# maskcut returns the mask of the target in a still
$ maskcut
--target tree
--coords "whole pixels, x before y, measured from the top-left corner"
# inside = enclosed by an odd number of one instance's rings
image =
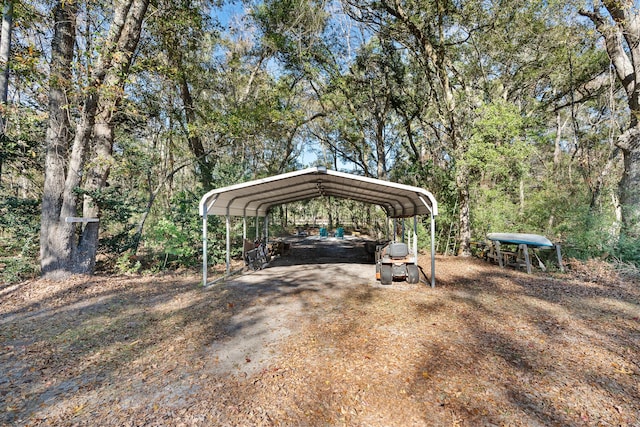
[[[4,108],[5,103],[6,104],[8,96],[9,72],[9,59],[11,51],[12,22],[13,18],[13,0],[6,0],[4,6],[2,23],[2,27],[0,35],[0,102]],[[4,112],[0,116],[0,132],[4,132]]]
[[[368,43],[360,46],[349,71],[332,79],[323,98],[325,103],[330,103],[333,116],[326,123],[334,129],[323,129],[326,136],[316,133],[316,137],[327,145],[346,162],[351,163],[366,176],[388,179],[388,173],[393,166],[396,155],[401,144],[402,127],[394,110],[396,103],[396,91],[405,77],[402,62],[391,46],[383,40],[373,37]]]
[[[99,194],[106,184],[111,166],[113,139],[114,115],[123,96],[124,86],[140,35],[149,0],[127,0],[115,4],[109,29],[95,63],[91,64],[83,94],[79,101],[81,106],[70,153],[66,155],[70,135],[68,119],[64,117],[71,107],[65,97],[69,88],[70,73],[75,37],[75,22],[77,10],[74,2],[58,2],[54,8],[54,15],[56,32],[52,41],[52,71],[50,77],[50,121],[47,139],[47,156],[41,220],[41,267],[42,275],[57,272],[92,273],[95,266],[99,225],[94,222],[83,225],[77,243],[75,223],[66,223],[64,218],[76,216],[79,191],[81,185],[84,196],[82,212],[84,217],[100,217]],[[90,154],[91,162],[86,161]]]
[[[579,12],[590,19],[596,27],[597,31],[604,37],[606,49],[616,73],[617,78],[624,89],[630,114],[628,127],[618,138],[616,144],[623,154],[624,170],[619,185],[620,202],[622,209],[622,232],[628,237],[635,239],[640,238],[640,9],[634,1],[628,0],[604,0],[600,2],[609,14],[610,19],[604,16],[599,9],[588,11],[583,9]]]
[[[0,35],[0,142],[4,143],[6,137],[5,133],[6,125],[6,113],[8,95],[9,75],[9,59],[11,51],[12,22],[13,18],[13,0],[5,0],[4,5],[2,24]],[[2,178],[2,165],[3,161],[2,156],[0,156],[0,183]]]
[[[206,55],[211,55],[216,43],[216,32],[210,17],[211,12],[207,2],[182,2],[179,6],[170,1],[162,5],[161,13],[154,14],[149,32],[158,43],[157,50],[152,50],[159,58],[148,58],[148,60],[157,61],[156,66],[159,70],[163,70],[171,83],[174,84],[182,104],[182,110],[178,120],[186,139],[189,151],[195,159],[198,166],[197,175],[202,185],[203,189],[207,191],[212,188],[213,177],[212,175],[215,162],[211,155],[212,150],[207,148],[205,134],[200,123],[202,116],[198,103],[203,88],[211,74],[209,68],[210,62],[202,60]]]
[[[41,269],[43,274],[70,269],[74,245],[74,234],[73,225],[64,221],[64,216],[71,216],[75,209],[75,202],[73,190],[65,191],[65,178],[66,158],[71,137],[70,121],[68,112],[71,87],[71,66],[74,54],[76,5],[71,2],[58,2],[53,10],[54,32],[51,44],[51,58],[49,82],[49,120],[46,138],[45,178],[41,209],[40,249]]]
[[[465,36],[459,34],[465,23],[460,21],[464,5],[445,0],[411,2],[388,0],[361,2],[345,0],[350,16],[371,26],[379,33],[391,38],[397,43],[405,48],[420,66],[420,72],[424,74],[426,83],[430,85],[429,102],[432,107],[429,119],[434,139],[439,141],[451,160],[461,159],[467,148],[463,116],[468,107],[465,103],[465,83],[460,77],[455,64],[457,51],[457,47],[465,42]],[[471,229],[470,214],[469,171],[464,162],[455,163],[454,176],[458,198],[460,255],[470,255]]]

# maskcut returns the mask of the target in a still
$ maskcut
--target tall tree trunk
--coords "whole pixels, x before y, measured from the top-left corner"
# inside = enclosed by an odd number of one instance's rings
[[[9,68],[9,62],[11,47],[12,26],[13,16],[13,0],[6,0],[4,5],[2,25],[0,35],[0,101],[2,104],[3,109],[7,102],[8,96]],[[4,132],[4,120],[5,115],[4,111],[0,111],[0,132]]]
[[[376,156],[376,170],[378,179],[387,180],[386,148],[384,137],[384,130],[385,124],[384,118],[382,114],[376,114],[377,118],[376,125],[376,138],[375,142]]]
[[[45,177],[41,211],[40,253],[41,259],[41,270],[43,275],[59,270],[66,271],[69,265],[74,243],[73,224],[66,223],[63,215],[75,209],[75,205],[63,209],[65,188],[65,173],[67,152],[71,138],[67,95],[71,85],[71,65],[74,53],[75,33],[75,2],[60,2],[54,7],[54,35],[52,40],[49,91],[49,122],[46,137]]]
[[[85,193],[83,205],[83,217],[100,217],[100,202],[94,198],[106,185],[113,161],[112,153],[114,138],[113,119],[123,95],[125,82],[141,33],[143,20],[149,4],[149,0],[130,0],[120,4],[115,16],[124,16],[124,21],[115,44],[114,56],[105,58],[101,65],[103,79],[99,89],[100,97],[96,106],[95,117],[93,123],[91,147],[92,161],[87,171],[87,180],[85,184]],[[92,274],[94,270],[98,245],[99,231],[99,223],[87,223],[82,231],[78,248],[74,255],[74,273]]]
[[[112,162],[111,152],[113,144],[113,115],[118,107],[133,54],[137,46],[149,0],[128,0],[117,3],[109,30],[101,50],[101,54],[89,77],[90,85],[83,100],[83,108],[78,121],[71,151],[66,165],[68,144],[70,138],[67,102],[65,90],[69,85],[71,64],[75,37],[75,2],[58,2],[54,10],[56,21],[56,29],[52,47],[51,91],[49,128],[47,135],[47,162],[45,166],[45,184],[43,194],[41,238],[41,259],[42,273],[93,273],[98,240],[98,223],[89,223],[83,226],[78,245],[76,241],[75,225],[63,222],[66,216],[75,216],[78,199],[76,190],[81,186],[84,177],[86,195],[82,211],[85,217],[100,217],[100,211],[97,201],[90,198],[104,188]],[[93,160],[85,172],[86,157],[90,152]]]
[[[469,188],[470,186],[469,182],[470,180],[468,168],[464,165],[459,164],[456,168],[456,183],[458,192],[459,212],[459,217],[458,240],[459,245],[458,254],[460,256],[471,256],[471,234],[470,213],[471,201]]]
[[[563,124],[560,111],[556,111],[556,134],[554,146],[553,161],[553,167],[555,171],[559,168],[561,160],[562,150],[561,144],[563,135],[563,130],[567,122],[566,119]]]
[[[204,191],[208,191],[212,188],[213,168],[208,158],[201,138],[194,130],[196,123],[196,111],[183,65],[181,59],[178,59],[176,64],[179,69],[179,79],[180,93],[185,113],[187,138],[190,151],[195,157],[200,170],[200,180]]]
[[[602,2],[612,18],[613,22],[601,15],[600,10],[587,11],[582,9],[580,13],[591,20],[600,34],[604,37],[607,52],[615,69],[617,77],[625,90],[631,118],[628,129],[620,136],[616,144],[623,154],[624,170],[619,185],[620,200],[622,211],[622,232],[632,238],[640,238],[640,81],[640,16],[634,2],[629,0],[603,0]]]
[[[11,49],[12,24],[13,20],[13,0],[5,0],[3,13],[3,17],[0,38],[0,127],[0,143],[4,143],[6,126],[6,109],[8,97],[9,69],[9,61]],[[0,184],[2,180],[2,156],[0,156]]]
[[[609,176],[612,170],[619,160],[619,148],[615,147],[614,144],[611,144],[613,147],[605,164],[601,171],[599,173],[594,186],[591,193],[590,208],[593,211],[595,211],[600,203],[601,194],[604,187],[606,178]]]
[[[433,6],[432,15],[433,21],[426,24],[412,16],[410,8],[415,7],[414,3],[391,0],[382,0],[374,2],[376,8],[393,18],[395,28],[399,28],[398,23],[402,24],[406,36],[414,46],[414,54],[420,57],[426,79],[435,88],[431,102],[435,105],[443,130],[442,136],[456,160],[463,160],[467,148],[465,142],[461,135],[457,119],[459,108],[456,102],[455,89],[450,78],[458,72],[454,70],[450,55],[450,48],[447,44],[447,14],[452,13],[448,9],[452,4],[445,2],[436,1]],[[455,177],[460,206],[459,217],[459,255],[467,256],[471,254],[470,189],[470,178],[468,168],[461,161],[456,166]]]
[[[622,216],[622,232],[629,237],[634,238],[640,238],[640,126],[637,122],[634,127],[631,128],[618,139],[617,146],[622,150],[624,163],[624,172],[619,184],[620,201]]]

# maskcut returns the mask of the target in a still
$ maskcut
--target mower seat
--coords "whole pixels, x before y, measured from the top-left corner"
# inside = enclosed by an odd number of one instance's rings
[[[408,245],[405,243],[390,243],[387,253],[390,258],[395,259],[403,258],[407,256],[409,252],[408,249]]]

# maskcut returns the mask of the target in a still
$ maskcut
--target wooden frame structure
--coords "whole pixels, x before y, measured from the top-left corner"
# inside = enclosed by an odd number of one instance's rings
[[[558,266],[561,272],[564,272],[561,253],[561,248],[560,244],[554,244],[545,237],[539,235],[515,233],[490,233],[483,252],[484,258],[498,263],[500,267],[510,266],[525,267],[528,274],[532,272],[531,261],[531,254],[538,262],[538,264],[543,271],[547,268],[537,254],[537,250],[555,250]],[[509,246],[516,246],[516,250],[509,250]],[[507,245],[507,250],[503,249],[503,245]]]

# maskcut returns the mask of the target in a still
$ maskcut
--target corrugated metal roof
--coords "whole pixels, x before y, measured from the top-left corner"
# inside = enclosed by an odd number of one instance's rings
[[[329,170],[323,167],[315,167],[212,190],[202,197],[199,208],[200,215],[258,216],[265,216],[272,206],[326,196],[349,199],[381,206],[387,213],[389,217],[396,218],[430,214],[437,215],[437,202],[433,195],[422,188],[371,178]]]

